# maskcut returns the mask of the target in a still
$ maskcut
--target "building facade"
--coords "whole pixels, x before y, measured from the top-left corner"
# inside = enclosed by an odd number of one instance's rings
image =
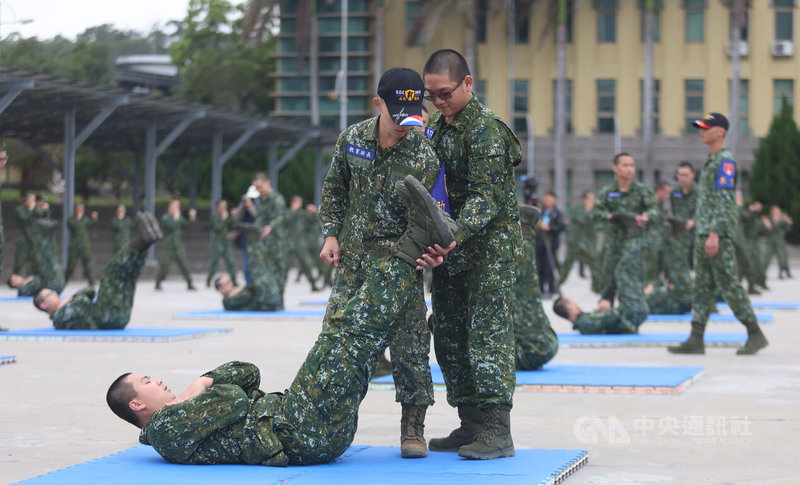
[[[534,166],[543,190],[552,188],[555,81],[557,73],[553,1],[491,0],[387,1],[349,0],[348,116],[351,122],[371,115],[376,76],[390,67],[401,65],[421,70],[429,54],[440,48],[452,48],[470,56],[476,91],[483,101],[512,126],[524,145],[532,129]],[[567,20],[566,76],[567,80],[566,194],[558,194],[574,203],[584,190],[593,190],[611,181],[610,162],[617,148],[630,152],[641,162],[643,156],[642,117],[645,42],[643,38],[644,0],[572,0]],[[672,179],[678,163],[687,159],[699,169],[707,153],[689,122],[713,110],[728,114],[731,72],[730,45],[731,16],[727,3],[720,0],[656,0],[653,59],[654,95],[653,179]],[[750,0],[740,43],[740,96],[739,137],[736,149],[745,182],[759,137],[764,136],[783,98],[792,103],[800,66],[796,44],[795,0]],[[338,121],[338,102],[332,94],[335,71],[322,66],[339,68],[340,0],[318,2],[320,123]],[[308,117],[309,92],[287,90],[306,87],[292,78],[309,78],[309,72],[282,68],[296,66],[286,59],[298,57],[291,48],[298,35],[291,31],[291,1],[282,12],[277,115]],[[795,118],[800,117],[800,107],[794,105]]]

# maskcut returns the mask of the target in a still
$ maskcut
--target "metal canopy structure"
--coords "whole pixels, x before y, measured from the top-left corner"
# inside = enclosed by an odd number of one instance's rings
[[[212,201],[221,198],[222,167],[239,150],[269,152],[269,172],[277,189],[277,172],[303,146],[332,147],[338,133],[302,125],[285,120],[147,94],[130,92],[117,88],[7,67],[0,67],[0,134],[5,137],[15,137],[32,144],[64,143],[63,175],[66,182],[64,197],[62,256],[65,261],[68,237],[67,219],[74,209],[75,152],[82,144],[100,149],[130,150],[144,154],[145,211],[155,212],[156,168],[158,157],[169,149],[176,152],[195,153],[205,151],[211,154],[212,171],[211,190]],[[289,150],[279,161],[278,154],[282,148]],[[318,185],[322,175],[317,172],[316,180]],[[137,178],[141,175],[137,165]]]

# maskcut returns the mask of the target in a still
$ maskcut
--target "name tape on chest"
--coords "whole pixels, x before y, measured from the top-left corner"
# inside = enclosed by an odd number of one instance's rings
[[[347,154],[351,154],[364,159],[371,160],[375,160],[375,152],[371,150],[356,146],[348,143],[346,147]]]
[[[620,192],[609,192],[607,195],[608,198],[617,198],[622,197],[622,193]]]
[[[724,158],[720,163],[716,178],[716,189],[735,189],[736,173],[736,162],[728,158]]]
[[[680,192],[673,192],[672,195],[673,198],[684,198],[684,195]]]

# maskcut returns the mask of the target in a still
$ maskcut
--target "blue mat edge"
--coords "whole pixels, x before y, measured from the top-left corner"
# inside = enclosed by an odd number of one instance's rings
[[[233,328],[216,327],[212,328],[192,327],[136,327],[119,330],[57,330],[50,327],[32,329],[0,331],[0,341],[92,341],[147,342],[169,342],[202,338],[229,334],[233,332]],[[146,331],[151,328],[155,330],[171,330],[178,332],[170,335],[147,335]],[[130,330],[137,330],[144,331],[144,334],[124,333]]]

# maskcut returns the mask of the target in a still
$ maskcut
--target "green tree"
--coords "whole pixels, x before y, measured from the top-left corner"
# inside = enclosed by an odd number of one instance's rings
[[[760,201],[766,206],[777,204],[792,217],[795,222],[789,235],[789,241],[800,242],[800,133],[794,120],[792,107],[784,98],[780,113],[773,119],[768,134],[760,142],[755,154],[755,161],[750,179],[750,188],[753,199]]]

